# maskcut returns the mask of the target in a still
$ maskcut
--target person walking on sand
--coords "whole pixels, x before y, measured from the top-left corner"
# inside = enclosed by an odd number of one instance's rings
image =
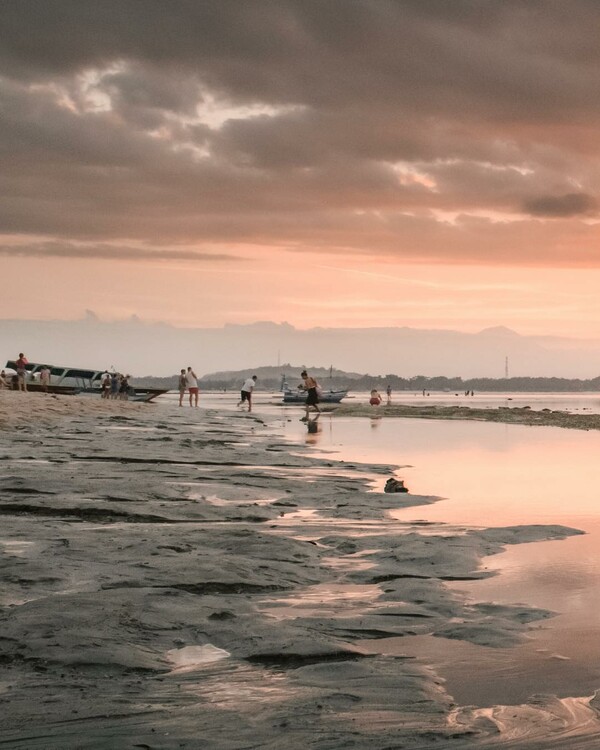
[[[248,405],[248,412],[252,412],[252,392],[257,380],[257,376],[253,375],[252,377],[246,379],[243,384],[241,390],[241,396],[240,400],[237,405],[238,407],[242,405],[247,401]]]
[[[26,375],[26,366],[28,362],[23,353],[19,353],[19,357],[16,361],[17,383],[17,390],[27,392]]]
[[[189,390],[189,404],[191,408],[193,406],[198,407],[199,390],[198,386],[197,376],[193,370],[192,367],[188,367],[186,375],[186,383]]]
[[[310,409],[312,406],[319,415],[321,412],[318,405],[319,401],[318,391],[317,390],[319,386],[315,379],[308,375],[307,371],[302,371],[301,376],[303,380],[303,389],[307,392],[306,405],[306,415],[301,421],[308,421]]]
[[[187,388],[186,369],[181,369],[178,381],[179,395],[179,407],[183,407],[182,406],[183,399]]]

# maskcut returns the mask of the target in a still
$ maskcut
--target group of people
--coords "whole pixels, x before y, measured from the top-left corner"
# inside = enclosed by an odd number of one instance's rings
[[[318,392],[319,386],[318,382],[305,371],[302,371],[301,376],[303,383],[302,387],[306,392],[306,415],[301,419],[309,423],[310,411],[312,409],[317,412],[316,419],[320,415],[319,400],[319,396]],[[237,404],[238,408],[247,406],[248,413],[252,411],[252,397],[255,386],[258,379],[255,374],[245,379],[241,387],[240,394],[240,399]],[[180,406],[182,397],[180,394]]]
[[[129,394],[129,380],[130,376],[115,372],[111,373],[106,370],[102,375],[101,380],[101,397],[104,399],[111,399],[128,400]]]
[[[183,407],[183,400],[187,390],[189,393],[189,406],[198,407],[199,391],[197,376],[191,366],[186,369],[181,369],[179,377],[179,406]]]
[[[0,388],[5,388],[14,389],[24,392],[28,391],[28,383],[37,382],[41,385],[42,391],[46,393],[48,392],[51,379],[51,366],[45,365],[38,371],[39,381],[34,372],[28,373],[27,369],[28,361],[24,354],[20,353],[15,362],[16,370],[16,375],[9,374],[3,369],[0,373]]]

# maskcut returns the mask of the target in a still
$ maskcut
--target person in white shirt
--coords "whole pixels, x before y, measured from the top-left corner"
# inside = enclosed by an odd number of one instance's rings
[[[189,404],[191,408],[193,406],[198,407],[199,390],[198,386],[197,376],[191,367],[187,367],[186,380],[189,392]]]
[[[40,370],[40,383],[44,392],[47,393],[48,391],[48,387],[50,383],[51,376],[51,372],[50,368],[46,365]]]
[[[248,412],[251,412],[252,408],[252,395],[253,389],[257,380],[257,376],[253,375],[252,377],[246,379],[243,384],[241,390],[241,396],[240,400],[237,405],[238,407],[242,405],[246,402],[248,403]]]
[[[106,369],[102,374],[100,379],[101,385],[101,397],[104,399],[109,399],[111,394],[111,374]]]

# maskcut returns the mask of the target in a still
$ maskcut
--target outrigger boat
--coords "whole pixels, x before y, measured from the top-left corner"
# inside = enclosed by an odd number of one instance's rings
[[[94,370],[56,366],[49,366],[51,377],[50,385],[48,387],[48,392],[58,394],[69,395],[84,394],[101,395],[101,382],[104,370]],[[158,396],[168,392],[167,389],[148,388],[135,386],[129,386],[128,393],[129,400],[147,402],[151,401]],[[26,366],[28,377],[26,382],[28,391],[42,391],[44,387],[37,381],[30,378],[39,373],[47,365],[29,362]],[[6,367],[16,371],[16,361],[7,361]]]
[[[283,376],[281,386],[281,390],[283,393],[283,404],[305,404],[307,396],[306,392],[301,386],[296,389],[292,389]],[[339,403],[343,398],[347,396],[348,392],[346,389],[319,388],[319,403]]]

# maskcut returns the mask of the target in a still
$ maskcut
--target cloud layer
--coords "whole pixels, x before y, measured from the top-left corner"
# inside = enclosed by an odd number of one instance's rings
[[[502,0],[297,0],[213,1],[111,0],[24,0],[6,4],[0,17],[0,221],[5,233],[22,237],[30,253],[102,257],[121,246],[126,257],[152,258],[158,243],[161,257],[200,259],[207,249],[231,244],[396,257],[415,262],[600,265],[598,138],[600,46],[596,43],[600,9],[594,0]]]

